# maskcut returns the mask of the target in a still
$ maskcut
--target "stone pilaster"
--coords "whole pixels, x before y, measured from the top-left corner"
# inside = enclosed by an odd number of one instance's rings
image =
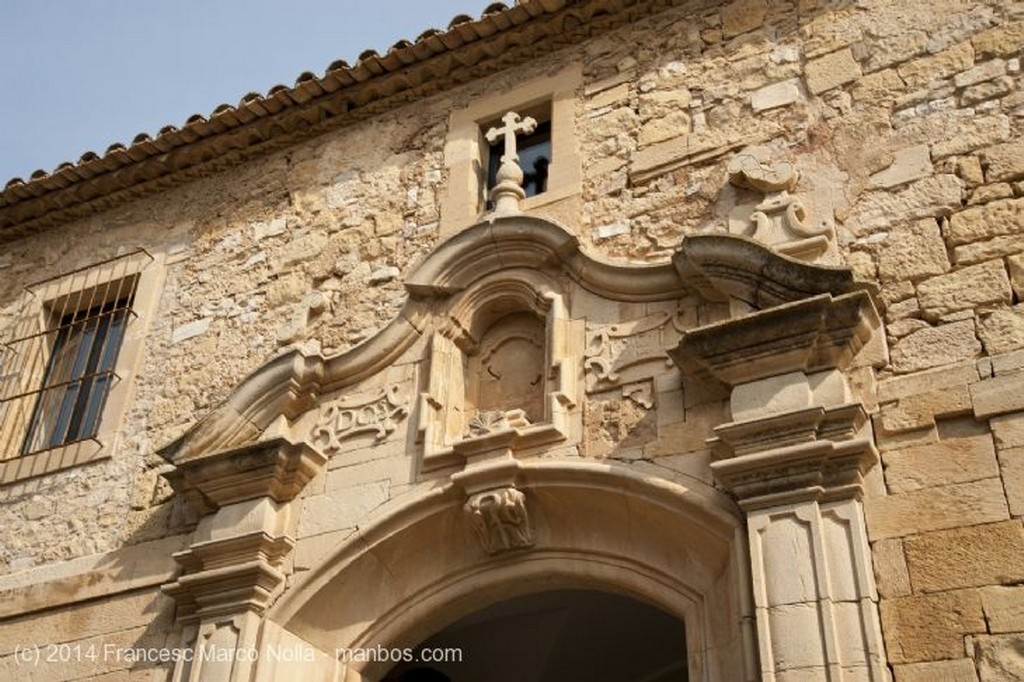
[[[670,354],[684,373],[720,383],[730,390],[731,422],[718,426],[710,442],[717,454],[711,467],[718,482],[733,494],[746,514],[762,679],[767,682],[888,680],[877,609],[877,600],[861,501],[864,474],[879,460],[868,431],[866,410],[853,399],[842,371],[879,326],[874,306],[865,291],[835,296],[824,294],[689,331]]]
[[[180,577],[162,588],[178,602],[178,617],[188,634],[194,634],[195,646],[193,660],[180,662],[175,671],[175,682],[225,682],[251,679],[258,659],[260,629],[265,610],[284,586],[288,557],[294,545],[293,532],[296,517],[291,502],[324,463],[324,456],[305,444],[276,438],[239,448],[191,457],[175,463],[176,470],[171,477],[177,489],[199,495],[214,512],[201,519],[189,548],[173,556],[183,569]]]

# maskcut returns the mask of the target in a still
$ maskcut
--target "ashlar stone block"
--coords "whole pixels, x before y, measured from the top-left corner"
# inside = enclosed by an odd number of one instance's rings
[[[932,487],[995,477],[999,475],[994,446],[991,438],[987,433],[974,436],[944,440],[934,444],[889,451],[883,454],[886,481],[890,493],[902,493]]]
[[[954,363],[979,356],[982,349],[981,344],[975,334],[975,324],[972,318],[921,330],[912,333],[897,342],[891,349],[891,357],[894,370],[899,373],[908,373]]]
[[[807,63],[805,74],[808,88],[813,94],[819,94],[836,87],[859,79],[862,75],[862,69],[853,56],[851,50],[847,48],[818,58]]]
[[[1024,632],[1024,586],[997,586],[987,587],[981,590],[981,598],[986,619],[991,633]]]
[[[986,626],[979,592],[973,589],[926,595],[917,595],[881,601],[880,612],[888,656],[891,663],[908,663],[960,658],[964,654],[964,635],[986,632]]]
[[[932,219],[924,219],[896,226],[889,234],[878,254],[879,274],[883,282],[891,282],[905,280],[915,281],[925,277],[943,274],[951,268],[944,242],[937,222]]]
[[[1024,198],[1017,198],[995,201],[981,206],[971,207],[952,215],[945,231],[945,236],[952,245],[956,246],[1004,235],[1010,235],[1016,233],[1024,222]]]
[[[944,682],[979,682],[973,661],[971,659],[961,658],[962,659],[937,661],[894,666],[895,682],[935,682],[940,680]]]
[[[910,577],[915,592],[932,592],[971,587],[1014,583],[1024,579],[1024,527],[1019,519],[999,523],[961,528],[925,534],[904,539],[904,545]]]
[[[865,508],[869,537],[872,541],[880,539],[910,536],[930,531],[949,529],[972,525],[1002,521],[1010,518],[1001,480],[996,477],[977,481],[936,487],[882,497],[865,499]]]
[[[947,314],[961,310],[967,310],[994,304],[1009,304],[1012,297],[1009,278],[1002,259],[997,259],[964,268],[960,270],[926,280],[919,285],[917,291],[923,314],[928,319],[936,320]]]

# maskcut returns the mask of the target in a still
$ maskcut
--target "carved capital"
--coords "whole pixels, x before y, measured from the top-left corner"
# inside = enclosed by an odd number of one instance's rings
[[[769,507],[812,499],[821,501],[862,497],[863,476],[879,459],[870,438],[857,437],[867,418],[861,405],[849,404],[835,408],[816,407],[766,418],[722,425],[714,429],[717,437],[709,441],[720,458],[710,465],[716,479],[739,500],[741,507],[747,510]]]
[[[523,492],[511,486],[478,493],[470,497],[464,507],[468,519],[475,534],[486,552],[490,554],[495,554],[505,551],[530,547],[535,543],[526,505],[526,499]]]

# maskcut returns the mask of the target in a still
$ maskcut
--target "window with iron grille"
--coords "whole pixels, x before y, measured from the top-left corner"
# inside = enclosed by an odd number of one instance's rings
[[[26,287],[34,300],[36,313],[26,315],[20,334],[3,346],[3,375],[0,379],[0,443],[3,457],[24,457],[89,440],[97,441],[105,405],[112,389],[118,384],[117,360],[134,314],[133,305],[142,269],[151,258],[143,251],[137,251]]]
[[[116,379],[114,368],[131,305],[130,297],[82,311],[74,311],[63,316],[56,330],[53,346],[41,389],[38,394],[28,433],[22,449],[22,455],[93,437],[98,430],[99,420],[112,382]]]

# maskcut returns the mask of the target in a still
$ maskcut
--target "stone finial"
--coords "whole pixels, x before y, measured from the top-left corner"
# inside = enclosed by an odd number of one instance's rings
[[[489,197],[494,203],[494,211],[499,214],[519,212],[518,202],[526,196],[522,186],[524,174],[518,162],[516,133],[530,134],[536,129],[537,121],[531,117],[522,117],[516,112],[510,111],[502,117],[503,126],[489,129],[485,135],[488,142],[492,144],[497,141],[500,136],[504,136],[504,152],[501,157],[501,164],[497,172],[495,186],[491,189]]]

